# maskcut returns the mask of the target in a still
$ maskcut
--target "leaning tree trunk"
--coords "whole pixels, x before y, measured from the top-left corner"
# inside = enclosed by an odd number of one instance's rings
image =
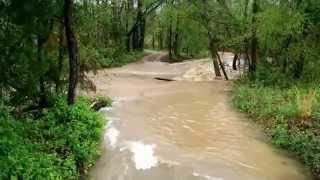
[[[212,38],[209,38],[209,50],[211,54],[214,68],[216,77],[221,77],[221,73],[219,67],[219,65],[216,54],[216,49],[213,41]]]
[[[72,16],[73,0],[64,0],[64,20],[65,28],[69,58],[69,77],[68,98],[68,103],[69,105],[74,104],[76,96],[76,89],[78,84],[79,72],[79,64],[78,47],[76,38],[72,28]]]
[[[216,51],[216,55],[218,59],[218,61],[222,70],[223,73],[226,80],[230,80],[229,79],[227,74],[223,63],[218,52],[219,51]]]

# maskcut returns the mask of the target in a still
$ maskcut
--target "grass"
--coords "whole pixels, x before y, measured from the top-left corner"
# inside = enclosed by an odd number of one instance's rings
[[[271,136],[274,144],[278,146],[293,152],[297,155],[315,175],[318,178],[320,178],[320,95],[320,87],[309,85],[299,85],[282,88],[275,86],[261,86],[248,82],[242,82],[236,84],[233,90],[233,105],[242,112],[246,113],[258,122],[264,125]]]

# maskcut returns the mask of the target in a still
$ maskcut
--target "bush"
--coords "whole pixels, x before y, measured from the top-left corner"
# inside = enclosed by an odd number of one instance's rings
[[[268,130],[273,139],[273,142],[277,145],[293,152],[318,176],[320,176],[320,114],[319,95],[320,88],[315,88],[311,85],[305,84],[294,86],[287,88],[281,88],[277,86],[262,86],[248,82],[235,85],[233,92],[233,103],[236,108],[243,112],[247,113],[252,117],[259,120]]]
[[[102,67],[106,68],[115,67],[119,67],[138,60],[143,57],[144,53],[142,52],[127,52],[126,50],[119,48],[115,49],[110,49],[106,51],[108,52],[102,52],[102,54],[106,54],[104,56],[104,61],[101,62],[102,66]]]
[[[99,153],[99,144],[104,125],[104,120],[99,114],[92,111],[89,106],[88,102],[81,100],[72,106],[68,106],[65,100],[58,98],[55,102],[54,107],[50,109],[39,119],[28,118],[20,119],[14,119],[2,105],[0,111],[0,170],[0,179],[76,179],[90,167],[95,161]]]
[[[88,70],[103,68],[119,67],[138,60],[143,57],[144,53],[142,52],[127,52],[125,49],[121,48],[112,48],[96,49],[92,47],[84,47],[80,49],[81,51],[82,61],[83,67]]]

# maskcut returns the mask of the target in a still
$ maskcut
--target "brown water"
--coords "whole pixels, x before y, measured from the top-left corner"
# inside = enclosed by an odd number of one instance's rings
[[[93,179],[102,180],[304,180],[311,179],[301,165],[291,158],[285,153],[275,148],[266,142],[266,137],[262,134],[262,129],[253,124],[243,116],[230,108],[228,91],[230,87],[230,82],[220,81],[206,81],[209,75],[204,75],[200,72],[195,74],[202,77],[207,77],[203,81],[195,82],[182,78],[187,71],[196,66],[211,63],[203,61],[197,61],[171,65],[159,62],[142,61],[138,63],[103,72],[94,78],[98,86],[98,94],[111,96],[115,101],[112,109],[103,109],[110,121],[106,131],[102,156],[90,173]],[[166,77],[179,79],[181,81],[167,82],[152,79],[155,77]],[[147,61],[158,56],[148,56]]]

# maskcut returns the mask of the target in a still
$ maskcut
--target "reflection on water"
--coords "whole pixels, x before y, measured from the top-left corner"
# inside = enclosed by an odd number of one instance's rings
[[[266,143],[266,139],[262,133],[260,128],[253,124],[242,115],[232,110],[229,106],[228,90],[230,86],[229,82],[220,81],[202,82],[182,81],[184,73],[197,66],[204,66],[206,62],[209,67],[210,62],[199,61],[172,65],[158,62],[147,62],[134,64],[99,74],[95,79],[101,95],[109,95],[116,100],[112,109],[105,110],[112,121],[107,128],[103,149],[104,153],[90,173],[94,179],[119,180],[240,180],[304,180],[308,178],[304,169],[295,161],[290,158],[284,153]],[[159,81],[152,78],[160,75],[180,79],[181,81],[167,82]],[[194,74],[205,74],[200,72]],[[203,77],[211,76],[207,74]]]

